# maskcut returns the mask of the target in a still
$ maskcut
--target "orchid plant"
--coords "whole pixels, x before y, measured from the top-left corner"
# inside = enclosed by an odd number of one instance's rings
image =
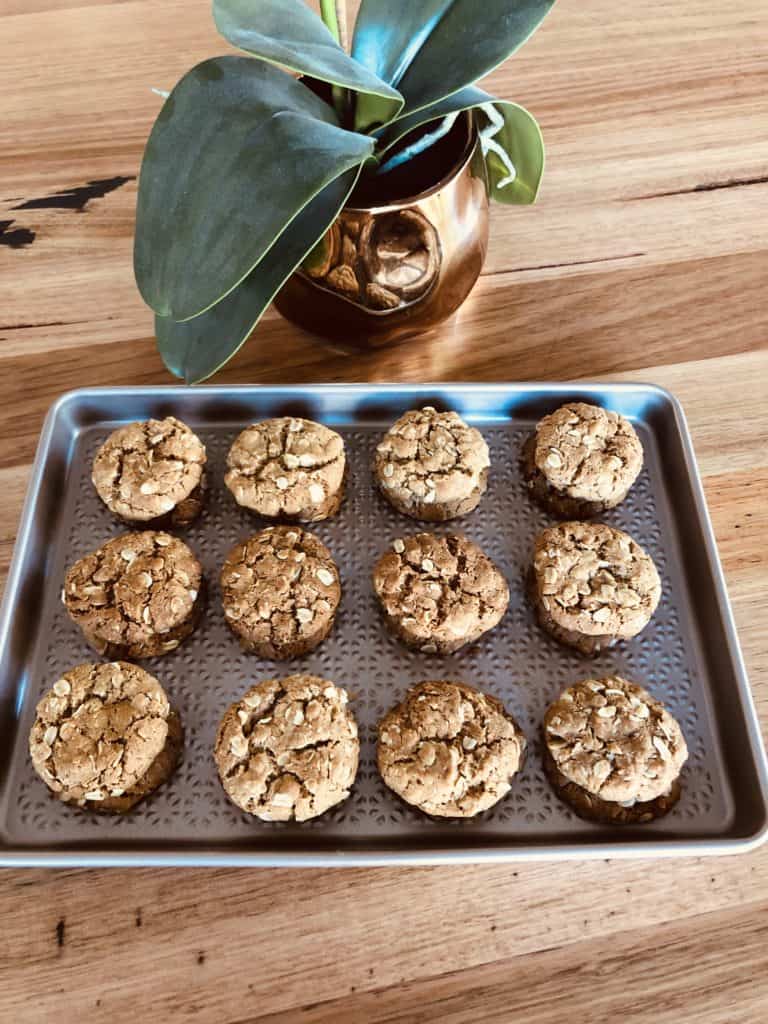
[[[189,71],[166,97],[147,144],[140,173],[134,257],[136,279],[144,301],[154,310],[157,345],[166,366],[190,384],[208,378],[240,348],[285,280],[299,267],[339,214],[359,180],[385,176],[404,162],[418,159],[449,131],[462,111],[475,111],[492,199],[502,203],[525,204],[535,201],[544,165],[544,150],[538,123],[524,107],[490,96],[473,84],[510,56],[535,30],[555,0],[389,0],[361,0],[348,53],[343,3],[321,0],[319,17],[301,0],[213,0],[213,13],[219,33],[247,56],[227,55],[206,60]]]

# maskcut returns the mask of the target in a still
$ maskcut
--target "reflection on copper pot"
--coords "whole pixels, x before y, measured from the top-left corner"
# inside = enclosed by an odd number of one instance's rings
[[[286,318],[313,332],[333,339],[380,343],[413,335],[444,320],[464,301],[480,274],[487,247],[489,210],[486,171],[479,141],[470,114],[464,120],[464,144],[456,164],[432,189],[412,197],[366,208],[346,207],[297,272],[292,275],[276,299],[276,306]]]

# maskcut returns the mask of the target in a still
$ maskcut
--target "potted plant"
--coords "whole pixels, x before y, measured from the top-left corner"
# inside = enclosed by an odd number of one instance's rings
[[[417,330],[448,316],[463,300],[480,272],[487,237],[488,197],[503,203],[533,203],[545,163],[540,131],[533,116],[518,105],[489,96],[473,84],[508,57],[532,34],[555,0],[361,0],[349,54],[342,3],[321,0],[321,18],[300,0],[213,0],[213,14],[220,33],[248,56],[219,56],[193,67],[167,96],[148,140],[140,173],[134,258],[136,279],[143,298],[154,311],[158,348],[169,370],[191,383],[208,378],[240,348],[275,295],[282,313],[314,330],[386,337]]]

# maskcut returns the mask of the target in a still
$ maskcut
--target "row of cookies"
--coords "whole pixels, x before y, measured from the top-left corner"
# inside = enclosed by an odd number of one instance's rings
[[[203,613],[206,586],[200,562],[183,540],[163,531],[143,530],[117,536],[76,562],[66,574],[61,598],[69,614],[91,646],[107,658],[137,660],[165,655],[175,650],[193,632]],[[219,576],[225,619],[245,649],[268,658],[281,659],[303,656],[319,644],[330,632],[341,596],[340,573],[327,548],[315,535],[298,526],[269,527],[232,548]]]
[[[172,776],[184,746],[181,722],[158,680],[132,663],[84,664],[64,674],[39,702],[29,741],[33,767],[59,800],[95,811],[125,813]],[[359,757],[358,728],[345,688],[311,675],[295,675],[256,684],[226,710],[218,728],[213,754],[221,783],[229,799],[245,812],[265,821],[305,821],[320,815],[348,797],[356,777]],[[555,792],[581,816],[594,821],[625,824],[648,822],[666,813],[680,797],[679,774],[688,752],[679,725],[660,703],[638,685],[616,676],[571,685],[547,710],[543,719],[544,767]],[[377,763],[382,780],[402,800],[431,816],[468,818],[492,807],[508,793],[525,760],[527,739],[501,701],[466,684],[441,680],[418,683],[382,718],[378,728]]]
[[[528,591],[540,625],[560,641],[587,655],[596,654],[618,640],[633,637],[647,625],[661,598],[661,580],[652,559],[629,535],[605,525],[586,521],[622,503],[643,467],[643,446],[630,422],[617,413],[583,403],[567,403],[542,419],[522,450],[523,473],[530,495],[551,515],[568,521],[542,531],[536,541],[533,562],[528,578]],[[674,806],[681,793],[679,773],[688,753],[678,722],[644,690],[616,675],[602,680],[587,679],[566,690],[544,715],[544,769],[555,791],[584,818],[614,823],[643,822],[662,816]]]
[[[119,535],[75,563],[66,574],[62,595],[66,609],[93,648],[109,658],[141,659],[170,653],[193,632],[203,610],[205,583],[200,562],[183,540],[162,531],[146,530]],[[529,591],[541,625],[557,639],[591,655],[620,639],[632,638],[646,626],[658,602],[662,587],[652,559],[627,534],[606,525],[574,522],[547,528],[536,539],[529,575]],[[296,658],[311,651],[330,634],[341,597],[341,575],[327,547],[312,533],[297,525],[268,527],[233,547],[219,576],[225,619],[244,649],[270,659]],[[476,640],[500,622],[509,604],[509,586],[502,572],[476,544],[462,536],[421,533],[394,541],[373,567],[372,582],[388,627],[402,642],[427,654],[449,654]]]
[[[228,452],[224,482],[239,505],[267,519],[316,523],[335,514],[343,500],[346,471],[346,455],[343,438],[329,427],[301,417],[278,417],[254,423],[238,435]],[[193,521],[203,508],[207,487],[205,445],[187,425],[170,415],[164,419],[130,423],[114,431],[96,453],[91,478],[98,494],[110,511],[122,520],[155,528],[183,526]],[[376,449],[374,472],[382,492],[395,507],[412,517],[439,522],[475,509],[486,486],[489,458],[487,445],[479,431],[465,424],[455,412],[439,413],[432,408],[405,413],[386,434]]]
[[[558,640],[586,654],[595,654],[616,642],[634,637],[649,623],[661,596],[661,581],[652,559],[628,534],[605,524],[566,522],[544,529],[536,538],[528,576],[528,593],[541,626]],[[500,569],[472,542],[463,536],[422,533],[394,541],[391,550],[381,557],[373,570],[373,584],[390,628],[403,642],[426,653],[450,654],[499,624],[509,604],[509,587]]]
[[[631,423],[617,413],[584,403],[568,403],[541,420],[522,451],[525,475],[532,496],[561,519],[588,518],[622,502],[643,466],[643,448]],[[269,519],[316,522],[335,514],[342,502],[346,472],[346,457],[343,438],[329,427],[301,417],[278,417],[254,423],[239,434],[228,452],[225,483],[239,505]],[[426,408],[405,412],[386,433],[376,449],[373,469],[380,491],[398,511],[424,521],[444,521],[464,515],[476,508],[486,488],[490,464],[489,449],[481,433],[455,413]],[[95,489],[110,511],[123,520],[156,528],[190,524],[203,508],[206,490],[206,447],[188,426],[170,415],[164,419],[130,423],[114,431],[95,454],[92,477]]]

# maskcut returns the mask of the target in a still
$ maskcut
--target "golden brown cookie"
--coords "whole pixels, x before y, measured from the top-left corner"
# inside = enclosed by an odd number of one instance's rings
[[[403,642],[426,653],[448,654],[472,642],[498,624],[508,607],[510,590],[502,573],[477,545],[461,535],[440,536],[421,532],[413,536],[396,540],[378,561],[373,572],[373,585],[389,627]]]
[[[320,815],[348,797],[357,772],[359,749],[357,724],[347,705],[347,692],[330,681],[309,675],[294,675],[282,679],[265,681],[249,689],[240,700],[231,705],[223,716],[216,738],[214,757],[223,786],[230,799],[241,809],[266,821],[304,821]]]
[[[574,647],[584,654],[595,654],[621,640],[634,637],[647,625],[661,597],[661,581],[652,559],[630,536],[607,525],[581,522],[566,522],[542,531],[536,539],[532,568],[529,578],[530,595],[541,626],[562,642]]]
[[[643,688],[618,676],[600,679],[588,679],[569,687],[548,709],[544,717],[545,767],[554,789],[580,815],[591,820],[618,824],[648,822],[668,812],[680,797],[679,773],[689,754],[679,725],[669,712]]]
[[[467,514],[477,506],[486,488],[490,462],[488,447],[478,429],[468,426],[456,412],[437,412],[432,406],[407,412],[396,421],[377,447],[374,462],[374,475],[382,494],[399,511],[413,518],[434,522],[447,520]]]
[[[566,404],[541,420],[523,450],[523,467],[527,485],[532,495],[547,511],[561,518],[588,518],[617,505],[624,499],[639,474],[643,464],[643,447],[632,424],[621,415],[597,406],[576,402]]]
[[[527,742],[518,725],[499,700],[462,683],[443,681],[426,681],[411,687],[402,702],[390,710],[379,724],[377,753],[378,767],[385,784],[408,803],[431,815],[445,817],[470,817],[493,806],[509,792],[513,778],[523,765]]]
[[[165,532],[141,531],[116,537],[74,564],[66,575],[63,592],[65,607],[88,641],[100,653],[111,658],[141,659],[158,656],[174,650],[194,630],[202,608],[203,582],[200,563],[186,544]]]
[[[179,526],[188,524],[197,517],[204,503],[206,450],[199,438],[180,420],[170,416],[163,419],[129,423],[113,432],[100,448],[95,457],[92,474],[92,481],[100,497],[113,514],[129,522],[139,522],[157,527],[166,525]]]
[[[226,621],[245,649],[266,658],[285,659],[301,656],[315,648],[331,631],[341,595],[339,572],[328,550],[316,536],[298,526],[270,527],[239,544],[229,553],[221,574],[221,591]]]
[[[343,498],[346,461],[343,440],[339,434],[324,425],[300,418],[285,417],[260,421],[244,430],[233,443],[228,455],[225,482],[238,504],[266,518],[308,522],[320,521],[336,514]]]
[[[92,810],[125,813],[168,778],[176,766],[184,742],[179,715],[170,707],[167,696],[156,679],[139,667],[126,662],[101,664],[83,664],[65,673],[39,702],[29,741],[30,753],[35,770],[58,799]]]
[[[184,743],[184,733],[180,717],[177,711],[172,706],[167,720],[168,732],[165,744],[144,775],[132,786],[121,795],[110,795],[100,802],[91,805],[94,810],[113,813],[126,813],[145,797],[154,791],[172,776],[180,760]]]

